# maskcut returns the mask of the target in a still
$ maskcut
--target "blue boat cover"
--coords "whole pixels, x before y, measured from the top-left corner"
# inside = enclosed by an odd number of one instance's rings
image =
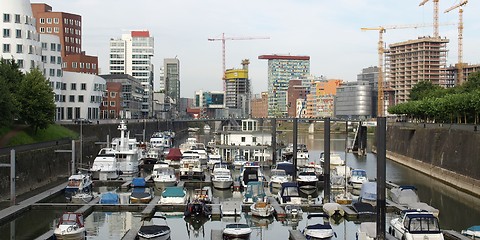
[[[469,227],[468,230],[475,231],[480,231],[480,225],[476,225],[476,226]]]
[[[293,164],[289,162],[281,162],[277,164],[277,169],[281,169],[285,170],[286,174],[291,176],[295,173],[296,169],[295,170],[294,164]]]
[[[162,197],[181,197],[185,196],[185,193],[182,187],[166,187],[164,191],[162,193]]]
[[[145,179],[143,178],[135,178],[131,181],[133,182],[131,183],[133,187],[145,187],[146,185]]]
[[[102,204],[118,204],[119,202],[119,198],[118,194],[110,192],[106,192],[108,193],[103,193],[101,197],[100,202]]]

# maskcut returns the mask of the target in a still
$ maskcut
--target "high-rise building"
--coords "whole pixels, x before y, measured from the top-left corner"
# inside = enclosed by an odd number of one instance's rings
[[[232,110],[237,108],[239,112],[244,118],[250,115],[250,104],[251,92],[250,81],[248,77],[248,67],[249,61],[247,60],[242,61],[243,67],[242,69],[230,69],[226,70],[225,75],[225,85],[226,89],[225,94],[225,107]]]
[[[262,55],[257,58],[268,60],[268,116],[271,117],[283,117],[287,115],[287,96],[288,82],[292,79],[298,79],[310,74],[310,56],[304,56],[266,55]]]
[[[41,63],[41,47],[39,34],[37,32],[35,26],[35,22],[29,0],[10,0],[6,1],[2,1],[1,8],[2,19],[0,21],[0,29],[2,29],[1,42],[1,58],[6,59],[14,59],[18,64],[23,72],[26,72],[33,68],[38,67],[42,68]]]
[[[36,30],[41,34],[51,34],[56,35],[60,38],[60,42],[62,46],[61,51],[63,62],[63,70],[66,71],[93,74],[98,74],[98,57],[94,56],[86,55],[82,48],[82,20],[81,16],[76,14],[63,12],[53,12],[51,6],[43,3],[34,3],[31,4],[33,15],[36,19]]]
[[[151,36],[149,31],[132,31],[127,34],[122,34],[122,37],[118,39],[110,39],[110,59],[109,66],[110,74],[127,74],[133,76],[141,82],[144,88],[144,92],[142,108],[142,114],[144,118],[151,117],[153,112],[151,108],[153,99],[153,69],[152,58],[154,55],[154,38]]]
[[[289,85],[287,91],[287,105],[288,117],[303,117],[305,116],[300,116],[299,112],[305,112],[302,110],[307,110],[305,109],[297,109],[297,108],[301,107],[300,108],[304,106],[304,104],[302,105],[298,105],[299,101],[297,100],[302,100],[299,102],[306,103],[306,96],[309,90],[308,88],[302,85],[302,80],[295,79],[289,81]]]
[[[446,73],[447,79],[445,87],[448,88],[454,87],[459,83],[458,78],[458,69],[457,64],[454,65],[456,66],[451,66],[447,67],[447,71]],[[468,76],[472,73],[479,72],[480,70],[480,64],[471,64],[463,63],[463,76],[464,78],[462,82],[464,82],[468,80]]]
[[[164,58],[164,73],[163,79],[165,90],[165,102],[171,106],[170,109],[174,109],[178,111],[179,102],[180,98],[180,66],[179,59],[175,58]]]
[[[389,50],[386,54],[386,61],[387,79],[394,91],[395,99],[395,104],[405,102],[409,99],[410,90],[420,81],[428,81],[434,84],[443,86],[446,82],[446,63],[447,51],[446,47],[449,40],[444,38],[425,37],[421,37],[415,40],[410,40],[389,45]]]

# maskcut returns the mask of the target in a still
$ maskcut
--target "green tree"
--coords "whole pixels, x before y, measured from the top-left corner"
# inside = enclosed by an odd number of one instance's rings
[[[413,101],[422,100],[428,97],[439,97],[443,95],[444,93],[444,89],[438,85],[435,85],[429,81],[419,81],[411,90],[409,96],[410,100]]]
[[[18,118],[19,110],[19,104],[17,99],[18,85],[22,82],[24,75],[20,70],[18,65],[15,60],[8,60],[2,58],[0,61],[0,76],[3,80],[0,81],[0,119],[0,126],[8,126],[12,124],[15,118]]]
[[[18,91],[18,87],[20,83],[23,79],[24,75],[20,70],[18,65],[14,59],[10,60],[4,59],[2,58],[0,62],[0,76],[3,76],[6,81],[10,92],[14,94]]]
[[[33,69],[31,72],[26,74],[24,79],[21,83],[19,87],[18,97],[21,108],[20,113],[21,120],[22,120],[33,128],[34,132],[36,133],[38,129],[43,129],[47,128],[49,124],[53,123],[55,111],[54,94],[49,84],[49,82],[38,69]]]
[[[469,74],[468,79],[467,81],[463,83],[460,87],[462,91],[467,92],[472,92],[478,89],[480,89],[480,72],[477,72]]]
[[[15,107],[14,100],[12,93],[9,91],[7,83],[3,76],[0,75],[0,127],[10,126],[13,122],[16,109]]]

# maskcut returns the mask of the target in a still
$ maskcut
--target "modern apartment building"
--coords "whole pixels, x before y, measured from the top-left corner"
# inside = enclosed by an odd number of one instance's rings
[[[297,79],[310,75],[310,57],[308,56],[271,55],[262,55],[257,58],[268,60],[268,116],[271,117],[283,117],[287,116],[287,91],[290,79]]]
[[[109,118],[116,117],[129,119],[132,118],[142,118],[142,102],[144,89],[139,80],[127,74],[112,74],[108,75],[100,75],[100,77],[104,78],[107,84],[106,94],[105,94],[101,108],[102,114],[101,113],[102,118]],[[118,86],[110,83],[114,83],[122,85],[120,91],[118,91]],[[115,107],[111,106],[111,101],[121,101],[114,103]],[[115,109],[115,113],[111,111]]]
[[[63,120],[69,120],[79,118],[96,119],[100,119],[100,106],[102,102],[104,93],[106,92],[106,83],[104,79],[96,75],[65,71],[63,74],[63,84],[62,93],[66,98],[61,106],[65,115]]]
[[[63,74],[62,67],[61,46],[59,37],[55,35],[47,34],[40,34],[41,48],[42,55],[41,58],[43,71],[43,75],[49,80],[51,88],[54,92],[55,96],[54,96],[56,108],[55,120],[62,120],[65,115],[63,106],[61,108],[61,102],[65,100],[65,95],[63,95],[62,90]]]
[[[456,86],[459,81],[457,80],[458,78],[458,69],[456,65],[455,66],[451,66],[447,67],[446,74],[446,83],[445,87],[450,88]],[[480,71],[480,64],[468,64],[464,63],[463,66],[463,74],[464,78],[462,82],[464,82],[468,80],[468,78],[469,74],[473,73],[478,72]]]
[[[98,57],[86,55],[86,54],[82,49],[82,20],[81,16],[76,14],[63,12],[53,12],[51,6],[43,3],[34,3],[31,4],[33,15],[36,19],[36,30],[41,34],[50,34],[57,35],[60,39],[62,47],[61,50],[63,61],[63,67],[64,71],[76,72],[92,74],[98,74]]]
[[[127,74],[134,77],[140,81],[144,89],[143,103],[142,106],[142,117],[147,118],[152,116],[153,86],[153,69],[152,58],[154,55],[154,38],[151,36],[149,31],[131,31],[130,33],[122,34],[121,38],[110,40],[110,57],[109,66],[110,74]]]
[[[248,77],[248,68],[245,64],[243,69],[230,69],[226,70],[225,75],[225,105],[231,112],[234,108],[239,110],[241,116],[246,117],[250,115],[250,108],[251,90],[250,81]]]
[[[328,117],[334,117],[334,98],[336,94],[338,88],[343,81],[338,79],[332,79],[328,80],[323,77],[313,77],[313,76],[309,78],[310,84],[310,90],[307,95],[306,100],[306,106],[305,117],[309,118]]]
[[[287,91],[287,107],[288,117],[305,117],[303,116],[299,116],[301,112],[305,109],[297,109],[299,108],[303,108],[301,107],[305,106],[306,100],[306,95],[308,94],[309,90],[308,88],[302,85],[302,80],[295,79],[289,81],[289,85]]]
[[[180,94],[180,64],[179,59],[175,58],[165,58],[164,61],[164,68],[163,66],[164,72],[163,80],[165,91],[165,103],[169,104],[171,109],[178,111],[179,106]]]
[[[389,50],[386,54],[386,61],[387,79],[390,83],[395,95],[395,104],[405,102],[409,99],[409,93],[413,86],[420,81],[428,81],[438,85],[445,86],[446,82],[446,72],[447,44],[449,40],[445,38],[423,37],[417,39],[391,44],[389,46]]]

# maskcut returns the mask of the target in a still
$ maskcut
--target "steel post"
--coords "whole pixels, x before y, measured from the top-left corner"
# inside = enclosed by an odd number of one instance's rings
[[[386,117],[378,117],[377,120],[376,136],[377,154],[377,208],[376,223],[377,240],[385,240],[385,234],[386,226],[385,228],[386,220],[386,177]]]
[[[331,190],[330,181],[330,118],[326,118],[324,121],[324,174],[324,196],[323,203],[330,202],[330,188]]]
[[[71,175],[75,174],[75,140],[72,140],[71,158],[71,163],[72,161],[71,168]]]
[[[15,170],[16,167],[15,162],[15,151],[13,148],[10,153],[10,178],[11,176],[10,183],[10,194],[11,204],[12,206],[16,204],[15,182],[16,181]]]
[[[272,152],[272,165],[274,166],[276,165],[277,155],[277,151],[276,144],[277,146],[276,139],[276,127],[277,123],[276,122],[276,118],[272,118],[271,120],[272,130],[272,138],[271,142]]]
[[[294,118],[293,121],[293,158],[292,160],[294,165],[294,169],[297,169],[297,154],[298,136],[298,118]],[[296,171],[294,171],[293,178],[294,182],[296,179],[297,175]]]

